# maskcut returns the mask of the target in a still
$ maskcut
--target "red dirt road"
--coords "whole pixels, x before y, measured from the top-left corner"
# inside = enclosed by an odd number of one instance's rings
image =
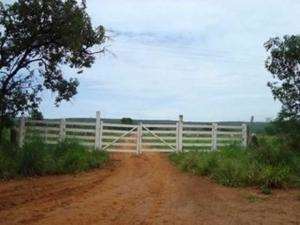
[[[300,190],[276,191],[270,196],[259,195],[259,191],[252,189],[238,189],[222,187],[206,179],[181,172],[171,165],[166,156],[158,153],[139,156],[125,154],[113,156],[113,160],[106,168],[76,175],[54,176],[5,182],[0,183],[0,224],[38,224],[61,225],[65,224],[84,225],[130,225],[141,224],[145,225],[160,224],[170,224],[174,225],[189,224],[210,224],[214,225],[229,224],[237,225],[248,224],[300,224]]]

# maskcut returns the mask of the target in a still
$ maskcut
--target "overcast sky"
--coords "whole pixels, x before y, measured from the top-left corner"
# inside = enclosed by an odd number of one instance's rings
[[[269,117],[274,118],[279,111],[280,105],[274,101],[270,91],[266,84],[271,77],[264,67],[264,62],[266,55],[263,43],[271,37],[299,33],[300,0],[257,0],[245,1],[233,0],[229,1],[211,0],[153,0],[149,1],[137,0],[87,0],[88,11],[95,26],[102,24],[108,30],[112,31],[113,39],[109,44],[109,49],[113,54],[108,53],[104,56],[98,57],[93,67],[79,76],[80,83],[79,92],[70,103],[63,103],[60,108],[53,107],[53,102],[47,94],[43,95],[45,99],[41,107],[45,117],[95,117],[95,110],[100,110],[103,116],[113,118],[128,117],[146,119],[175,119],[183,113],[185,120],[206,121],[235,120],[249,120],[251,115],[255,115],[255,120],[262,121]],[[66,76],[77,76],[74,71],[68,70]]]

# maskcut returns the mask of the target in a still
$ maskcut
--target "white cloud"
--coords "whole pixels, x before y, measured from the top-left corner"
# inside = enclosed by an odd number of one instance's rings
[[[114,31],[115,36],[110,49],[116,56],[107,55],[99,59],[92,68],[87,70],[80,78],[81,84],[78,95],[74,98],[73,105],[66,103],[58,110],[48,106],[49,100],[43,106],[48,115],[53,117],[62,115],[75,116],[93,115],[96,110],[100,109],[108,117],[117,117],[128,116],[138,118],[155,118],[176,119],[179,113],[183,113],[186,119],[201,120],[248,120],[252,114],[259,120],[263,120],[267,117],[274,117],[279,109],[279,104],[274,102],[266,83],[270,76],[264,68],[264,60],[266,56],[263,44],[269,37],[287,34],[292,34],[299,31],[298,15],[300,10],[300,2],[291,0],[240,1],[236,0],[223,1],[211,0],[156,0],[150,1],[130,0],[126,1],[116,0],[106,0],[102,1],[88,0],[88,10],[91,15],[94,24],[102,24]],[[73,74],[68,70],[68,75]]]

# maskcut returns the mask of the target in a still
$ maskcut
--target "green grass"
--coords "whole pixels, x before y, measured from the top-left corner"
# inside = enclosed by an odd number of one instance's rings
[[[2,144],[0,150],[0,179],[9,179],[22,176],[39,176],[49,174],[56,174],[75,173],[89,170],[89,169],[101,167],[108,159],[108,154],[103,151],[89,151],[77,141],[73,140],[66,140],[55,145],[47,145],[40,137],[33,137],[25,143],[22,149],[14,148],[8,144]]]
[[[235,145],[229,146],[218,151],[209,152],[197,151],[192,151],[178,154],[174,153],[169,156],[176,166],[185,171],[188,171],[201,176],[207,176],[214,180],[218,183],[227,186],[236,187],[255,186],[259,186],[264,194],[270,193],[272,188],[279,188],[291,186],[300,186],[300,156],[296,153],[281,149],[279,144],[272,140],[262,140],[259,147],[256,149],[243,149]]]
[[[261,202],[263,199],[264,201],[264,199],[257,195],[253,194],[250,194],[246,196],[246,198],[249,202],[250,203],[254,203]]]
[[[4,129],[2,135],[2,140],[0,140],[0,143],[4,143],[5,144],[9,143],[10,139],[10,130],[5,128]]]

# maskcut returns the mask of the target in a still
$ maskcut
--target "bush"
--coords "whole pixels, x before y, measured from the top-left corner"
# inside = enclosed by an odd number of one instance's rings
[[[107,161],[108,157],[107,153],[102,151],[89,151],[77,141],[73,140],[66,140],[55,145],[46,145],[43,140],[37,136],[35,136],[26,141],[22,149],[13,149],[9,145],[6,149],[3,145],[0,151],[0,179],[7,179],[19,176],[30,176],[50,174],[55,174],[74,173],[84,171],[93,168],[97,168],[103,165]]]
[[[130,118],[125,117],[121,119],[121,123],[124,124],[133,124],[133,120]]]
[[[262,186],[271,188],[273,187],[277,188],[285,186],[289,183],[290,170],[289,166],[283,166],[279,165],[279,166],[268,165],[264,165],[261,169],[261,171],[258,178],[261,181],[259,182]]]
[[[290,151],[286,151],[282,149],[279,143],[276,139],[261,140],[258,149],[243,149],[235,145],[224,148],[218,151],[206,152],[194,151],[170,155],[170,159],[181,169],[187,171],[203,176],[208,176],[223,185],[235,187],[244,186],[260,186],[263,191],[268,192],[267,190],[271,188],[281,188],[281,187],[298,185],[300,182],[300,163],[300,157],[297,153]]]
[[[84,171],[88,169],[89,167],[88,158],[89,152],[87,152],[85,148],[77,142],[73,140],[68,140],[66,141],[61,143],[57,145],[54,151],[54,157],[57,162],[57,170],[61,173],[67,173]]]
[[[57,167],[56,171],[60,173],[69,173],[85,171],[89,169],[99,167],[104,164],[108,157],[107,153],[102,151],[87,151],[84,146],[80,145],[79,141],[69,139],[56,145],[53,150],[54,158],[56,162]]]
[[[104,152],[95,151],[91,151],[88,155],[87,160],[89,169],[90,168],[98,168],[102,166],[108,159],[108,154]]]
[[[291,151],[300,152],[300,121],[298,120],[293,119],[289,120],[286,121],[279,118],[274,121],[267,127],[266,128],[266,132],[267,134],[272,136],[276,136],[282,147]]]
[[[252,156],[254,160],[258,160],[260,163],[273,165],[288,164],[293,160],[293,156],[297,154],[294,152],[284,148],[278,139],[270,137],[266,138],[261,138],[259,142],[259,146],[253,149],[251,149],[253,154],[252,155]]]
[[[0,136],[1,137],[0,140],[0,146],[6,145],[10,143],[10,129],[4,128],[3,127],[2,134]]]
[[[219,160],[218,164],[212,172],[212,177],[220,183],[227,186],[237,187],[238,186],[245,186],[247,183],[247,175],[248,171],[244,168],[247,166],[236,160],[226,159],[221,159],[223,160]]]
[[[48,156],[47,145],[45,145],[41,138],[37,137],[32,137],[29,141],[25,142],[23,147],[19,152],[19,164],[19,173],[24,176],[41,175],[47,172],[46,170],[48,161]]]
[[[6,180],[15,177],[17,174],[18,167],[16,161],[12,160],[12,158],[7,155],[4,151],[0,150],[0,179],[4,179]]]

